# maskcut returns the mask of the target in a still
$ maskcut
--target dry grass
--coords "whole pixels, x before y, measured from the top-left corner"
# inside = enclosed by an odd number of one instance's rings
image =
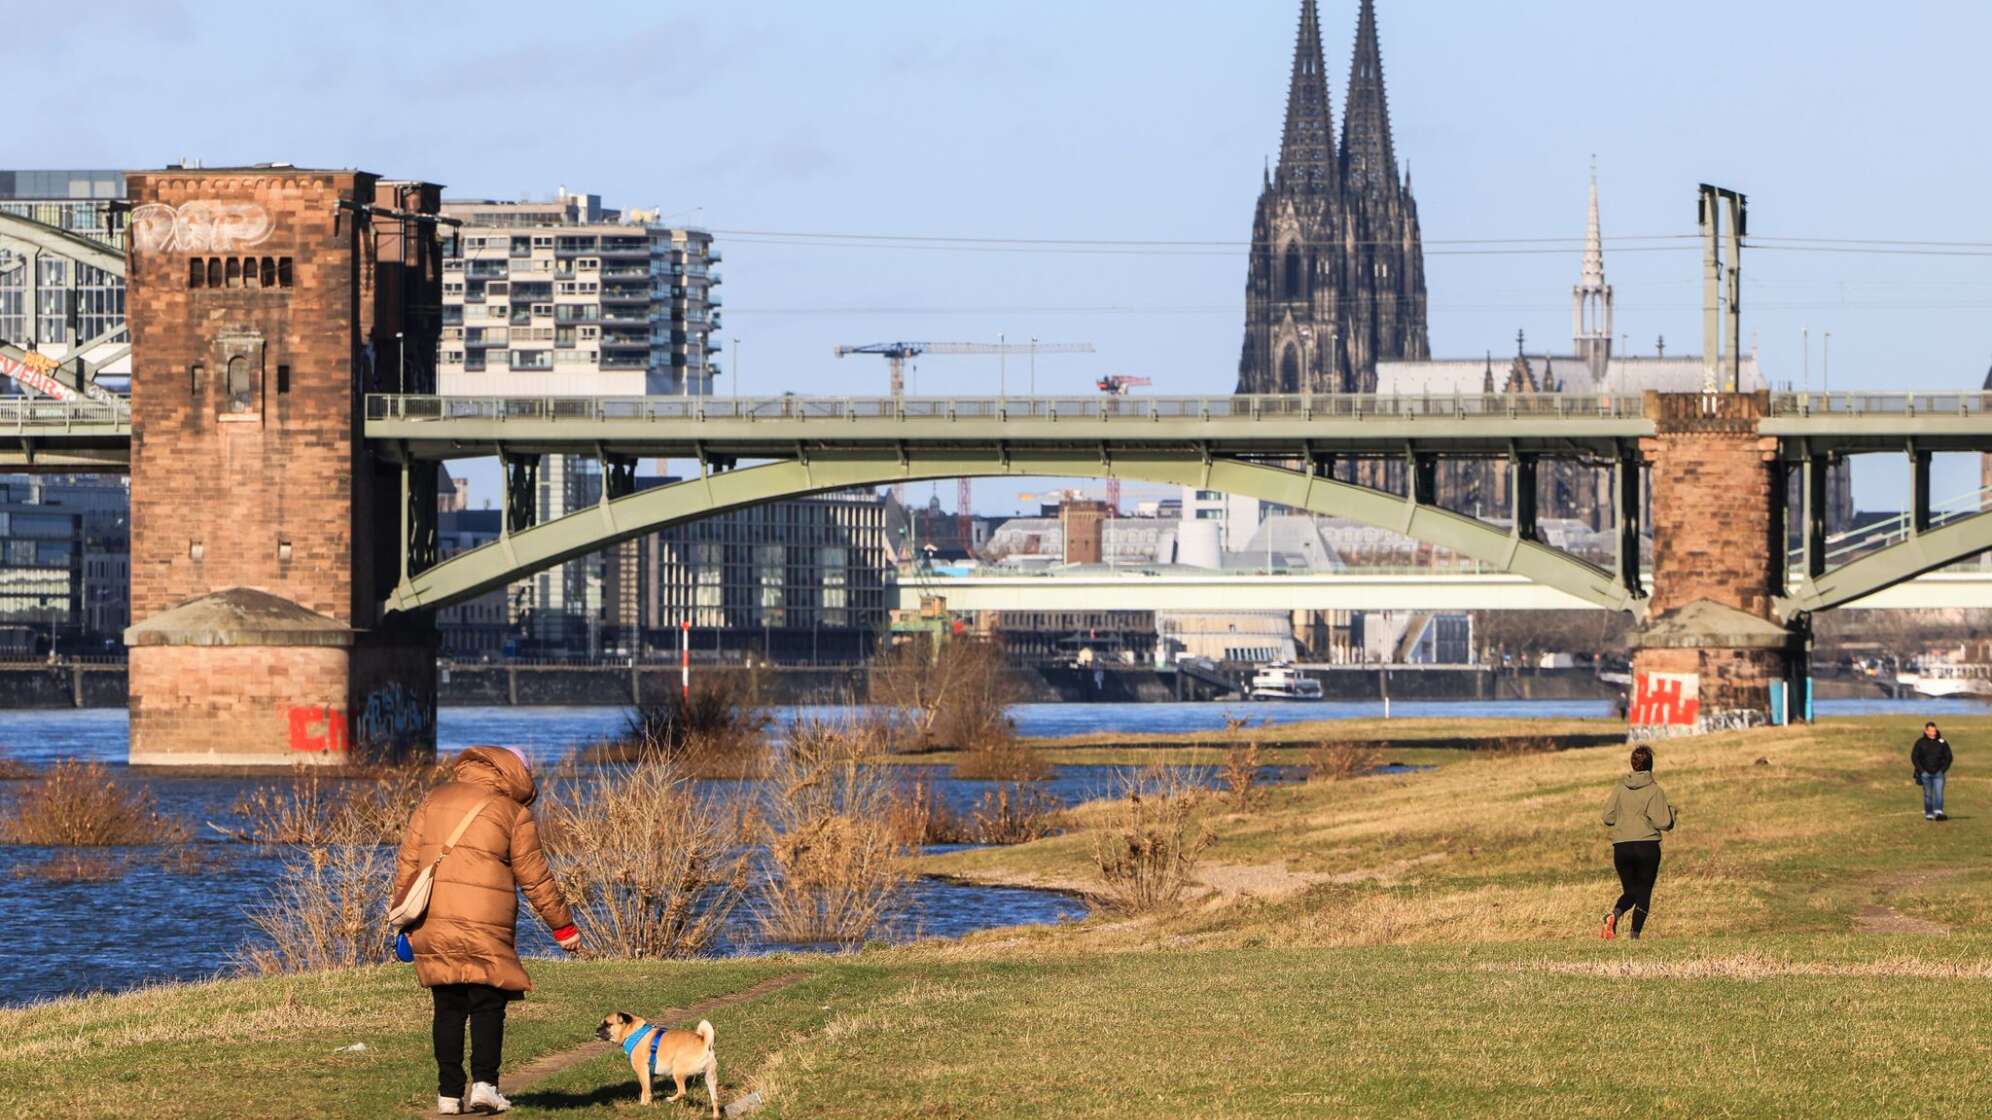
[[[1006,711],[1028,695],[1016,672],[998,647],[988,642],[955,639],[935,649],[920,641],[891,647],[875,660],[868,676],[867,694],[871,704],[898,714],[898,722],[912,748],[924,750],[951,748],[969,752],[998,748],[1015,738],[1015,728]]]
[[[36,775],[36,770],[26,764],[0,753],[0,781],[26,780],[32,778]]]
[[[1056,768],[1040,751],[1024,744],[1012,737],[1003,736],[988,740],[978,747],[957,756],[952,768],[953,776],[959,779],[1012,782],[1035,781],[1049,778]]]
[[[122,877],[130,865],[127,857],[95,853],[70,852],[57,853],[41,861],[16,866],[11,873],[15,879],[33,879],[50,884],[91,883],[114,881]]]
[[[664,702],[641,705],[631,710],[619,738],[583,750],[583,761],[607,763],[669,762],[678,775],[695,778],[750,779],[763,776],[768,762],[773,719],[750,682],[731,674],[701,677],[688,696],[674,692]]]
[[[923,775],[897,788],[888,817],[893,838],[910,849],[925,846],[974,843],[972,825],[950,807],[929,778]]]
[[[1257,742],[1244,742],[1235,745],[1227,751],[1219,775],[1234,807],[1240,809],[1248,808],[1256,798],[1254,786],[1261,763],[1261,748]]]
[[[185,823],[159,815],[153,795],[144,789],[128,790],[119,786],[102,764],[62,761],[24,783],[0,819],[0,843],[68,847],[130,846],[185,842],[191,832]]]
[[[1121,777],[1123,796],[1095,821],[1093,856],[1108,907],[1125,914],[1144,914],[1176,905],[1193,882],[1198,862],[1214,838],[1198,819],[1196,809],[1203,791],[1190,783],[1179,767],[1155,766]]]
[[[1321,743],[1307,753],[1306,780],[1310,782],[1335,782],[1370,776],[1382,764],[1384,756],[1382,748],[1363,743]]]
[[[652,761],[624,771],[556,784],[542,811],[550,857],[582,933],[588,956],[624,959],[683,959],[709,952],[741,900],[748,881],[749,854],[743,843],[743,812],[738,802],[694,795],[690,781],[667,763]]]
[[[967,842],[990,845],[1012,845],[1026,843],[1056,834],[1061,828],[1062,807],[1054,796],[1021,783],[1006,783],[984,793],[969,814],[967,833],[972,839]]]
[[[247,911],[246,918],[263,937],[237,950],[238,970],[255,975],[310,972],[384,962],[391,957],[391,945],[383,924],[392,884],[395,851],[381,842],[359,815],[339,816],[329,830],[314,837],[312,842],[293,845],[265,903]]]
[[[245,819],[244,829],[233,836],[257,844],[316,846],[356,837],[372,836],[378,843],[397,843],[410,817],[430,790],[448,779],[450,772],[447,766],[427,763],[380,768],[355,774],[327,775],[321,767],[302,766],[295,768],[287,785],[257,787],[236,800],[231,811]]]
[[[771,767],[763,816],[768,865],[755,901],[763,934],[776,942],[851,946],[879,929],[911,876],[903,861],[910,848],[892,817],[898,794],[890,768],[877,762],[888,747],[867,726],[844,727],[806,719],[795,724]]]

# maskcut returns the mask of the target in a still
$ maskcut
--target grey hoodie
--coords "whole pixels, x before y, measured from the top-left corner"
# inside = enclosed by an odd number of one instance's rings
[[[1673,829],[1675,822],[1675,812],[1650,771],[1630,771],[1614,786],[1605,806],[1603,821],[1610,831],[1611,842],[1618,843],[1660,839],[1660,832]]]

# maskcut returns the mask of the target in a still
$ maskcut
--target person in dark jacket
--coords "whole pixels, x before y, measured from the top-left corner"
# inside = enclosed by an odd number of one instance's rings
[[[1924,727],[1922,736],[1917,739],[1910,755],[1915,781],[1923,788],[1925,819],[1939,821],[1947,820],[1944,810],[1944,789],[1947,772],[1953,761],[1952,750],[1934,722],[1927,722]]]
[[[1601,938],[1615,939],[1620,918],[1631,913],[1630,938],[1640,938],[1649,910],[1661,857],[1660,833],[1673,829],[1677,814],[1652,775],[1653,751],[1642,744],[1631,751],[1630,770],[1611,790],[1602,819],[1613,842],[1614,864],[1622,883],[1622,893],[1611,911],[1605,915]]]

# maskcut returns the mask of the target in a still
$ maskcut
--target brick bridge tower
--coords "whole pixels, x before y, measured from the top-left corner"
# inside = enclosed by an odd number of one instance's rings
[[[433,392],[440,303],[439,187],[354,172],[276,167],[151,171],[126,176],[131,200],[128,294],[132,349],[132,626],[128,632],[132,763],[237,766],[331,763],[433,753],[435,735],[436,631],[432,616],[384,617],[382,605],[400,565],[401,502],[434,504],[434,495],[403,494],[400,472],[377,462],[363,447],[363,396],[370,391]]]
[[[1802,682],[1809,653],[1805,627],[1790,628],[1775,618],[1772,603],[1783,590],[1787,560],[1783,472],[1775,439],[1758,435],[1758,424],[1768,411],[1767,393],[1662,394],[1648,392],[1645,409],[1657,432],[1640,445],[1650,469],[1654,564],[1650,613],[1633,659],[1634,691],[1629,713],[1632,738],[1643,739],[1770,722],[1775,682]]]

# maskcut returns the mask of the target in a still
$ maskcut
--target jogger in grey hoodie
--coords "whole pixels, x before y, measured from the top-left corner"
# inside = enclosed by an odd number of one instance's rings
[[[1653,751],[1642,744],[1631,752],[1629,772],[1615,785],[1606,803],[1603,819],[1613,842],[1614,863],[1622,884],[1622,894],[1604,919],[1601,938],[1614,939],[1619,919],[1630,911],[1631,917],[1630,937],[1638,940],[1651,906],[1651,897],[1661,858],[1660,834],[1675,827],[1675,811],[1652,775]]]

